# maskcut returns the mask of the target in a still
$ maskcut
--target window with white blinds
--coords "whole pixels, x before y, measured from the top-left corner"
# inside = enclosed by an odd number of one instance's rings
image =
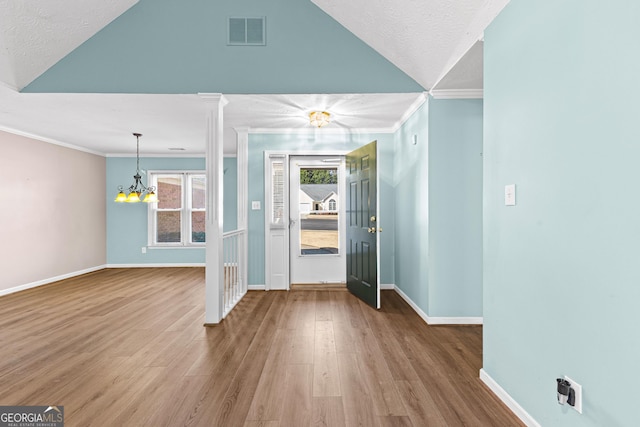
[[[282,158],[270,158],[271,168],[271,225],[284,227],[285,221],[284,215],[285,211],[285,173],[284,162]]]

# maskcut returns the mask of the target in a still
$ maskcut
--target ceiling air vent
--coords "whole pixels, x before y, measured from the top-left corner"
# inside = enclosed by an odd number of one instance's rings
[[[262,46],[266,45],[265,36],[265,17],[230,17],[228,21],[228,39],[227,44],[234,46]]]

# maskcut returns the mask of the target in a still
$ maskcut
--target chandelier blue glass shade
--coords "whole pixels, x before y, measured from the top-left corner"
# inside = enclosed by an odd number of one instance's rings
[[[118,193],[114,201],[116,202],[137,203],[141,201],[148,203],[153,203],[158,202],[158,198],[155,192],[157,187],[151,186],[147,187],[142,183],[139,165],[139,139],[142,134],[138,133],[132,133],[136,138],[137,145],[136,156],[136,173],[134,176],[134,183],[127,189],[128,195],[125,193],[123,185],[118,187]]]

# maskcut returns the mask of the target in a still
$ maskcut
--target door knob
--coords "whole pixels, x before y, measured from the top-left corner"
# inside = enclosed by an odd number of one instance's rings
[[[376,228],[374,227],[370,227],[369,229],[368,227],[368,232],[370,233],[374,233],[376,232]]]
[[[375,222],[376,221],[376,217],[375,216],[371,216],[370,219],[371,222]]]

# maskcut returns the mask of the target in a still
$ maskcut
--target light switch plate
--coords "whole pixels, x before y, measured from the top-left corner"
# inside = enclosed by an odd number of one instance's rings
[[[259,210],[261,209],[261,205],[260,201],[252,201],[252,210]]]
[[[515,206],[516,204],[516,191],[515,184],[505,185],[505,205],[508,206]]]

